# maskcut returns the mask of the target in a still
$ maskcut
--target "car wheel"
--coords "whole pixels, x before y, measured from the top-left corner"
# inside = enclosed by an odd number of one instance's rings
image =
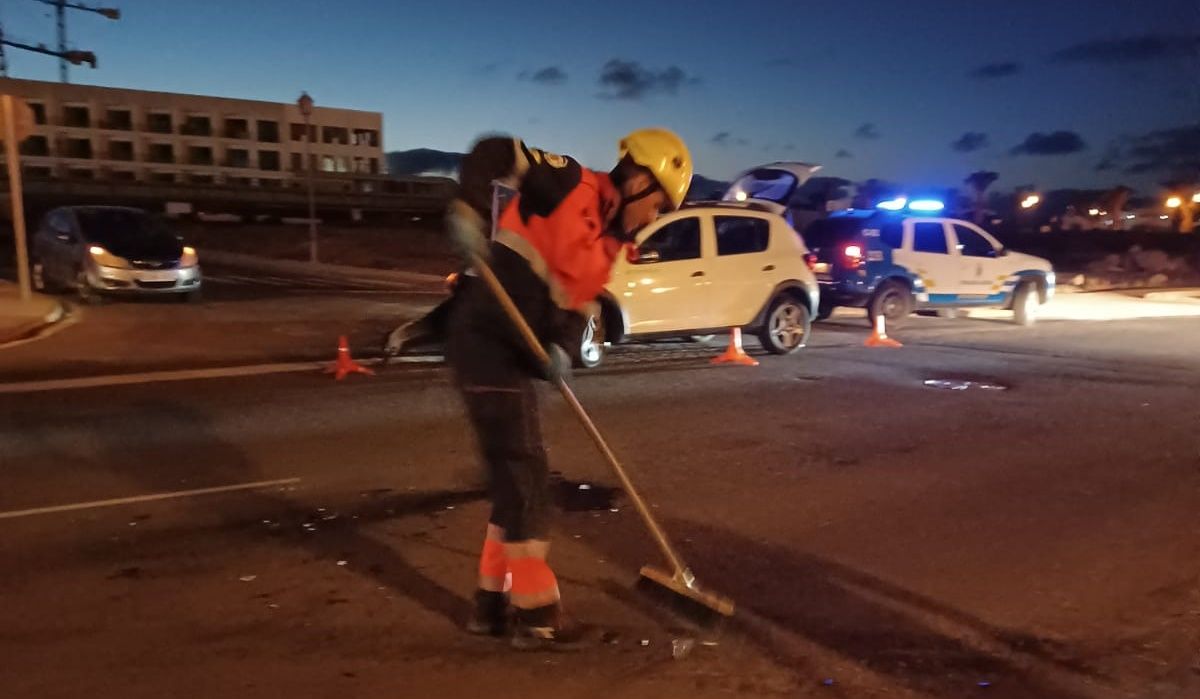
[[[1024,327],[1032,326],[1036,321],[1040,306],[1040,297],[1036,286],[1030,282],[1024,282],[1019,285],[1014,293],[1013,305],[1014,323]]]
[[[773,301],[767,313],[759,338],[763,347],[773,354],[786,355],[797,351],[806,346],[811,328],[811,319],[809,311],[805,304],[791,296],[781,295]]]
[[[93,305],[97,305],[103,302],[103,298],[91,284],[88,278],[85,270],[81,268],[77,271],[75,281],[75,291],[80,301],[85,304]]]
[[[605,351],[604,342],[604,326],[600,312],[585,317],[577,314],[572,321],[573,325],[568,335],[571,339],[570,345],[566,349],[575,367],[588,369],[597,367],[602,363]]]
[[[895,326],[901,325],[913,311],[914,304],[911,291],[903,284],[897,281],[887,281],[880,285],[868,305],[868,322],[873,326],[875,317],[882,315],[888,324]]]

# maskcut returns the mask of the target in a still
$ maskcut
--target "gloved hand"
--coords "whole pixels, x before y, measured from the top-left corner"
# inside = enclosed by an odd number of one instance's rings
[[[469,264],[474,254],[486,261],[490,260],[488,233],[485,229],[485,221],[480,214],[463,201],[456,199],[450,205],[446,214],[446,224],[453,243],[460,254]]]
[[[549,344],[545,348],[550,360],[549,364],[546,368],[546,380],[556,384],[558,381],[571,382],[573,372],[572,370],[573,364],[570,357],[563,347],[557,344]]]

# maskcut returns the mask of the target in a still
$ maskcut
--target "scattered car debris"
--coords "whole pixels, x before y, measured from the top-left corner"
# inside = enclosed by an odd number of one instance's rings
[[[695,646],[695,640],[689,638],[685,639],[673,639],[672,644],[672,657],[677,660],[681,660],[687,657],[691,653]]]
[[[966,380],[928,379],[923,382],[926,387],[959,391],[974,389],[989,391],[1000,391],[1007,390],[1007,386],[985,382],[981,382]]]

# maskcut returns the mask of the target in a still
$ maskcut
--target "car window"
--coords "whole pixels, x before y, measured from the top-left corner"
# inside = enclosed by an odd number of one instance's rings
[[[718,255],[723,256],[763,252],[768,248],[770,231],[769,220],[750,217],[716,216],[715,221]]]
[[[972,229],[956,224],[954,228],[957,239],[957,247],[961,255],[975,257],[995,257],[996,251],[992,244],[984,237]]]
[[[913,224],[914,234],[913,251],[918,252],[948,254],[948,248],[943,224],[939,222],[921,222]]]
[[[901,222],[897,221],[888,221],[881,226],[880,238],[884,244],[897,249],[902,247],[903,230]]]
[[[701,245],[700,222],[699,217],[691,216],[667,224],[644,241],[639,248],[643,251],[657,251],[661,262],[680,260],[696,259],[701,256]]]

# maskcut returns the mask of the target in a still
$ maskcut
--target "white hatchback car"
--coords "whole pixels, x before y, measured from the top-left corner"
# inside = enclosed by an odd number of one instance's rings
[[[578,345],[567,348],[581,367],[599,366],[608,346],[622,341],[701,336],[740,328],[758,336],[765,349],[776,354],[790,354],[805,346],[819,302],[819,287],[811,266],[816,263],[799,234],[780,216],[753,202],[698,202],[660,218],[637,235],[635,252],[615,264],[611,280],[599,300],[600,313],[581,321]]]

